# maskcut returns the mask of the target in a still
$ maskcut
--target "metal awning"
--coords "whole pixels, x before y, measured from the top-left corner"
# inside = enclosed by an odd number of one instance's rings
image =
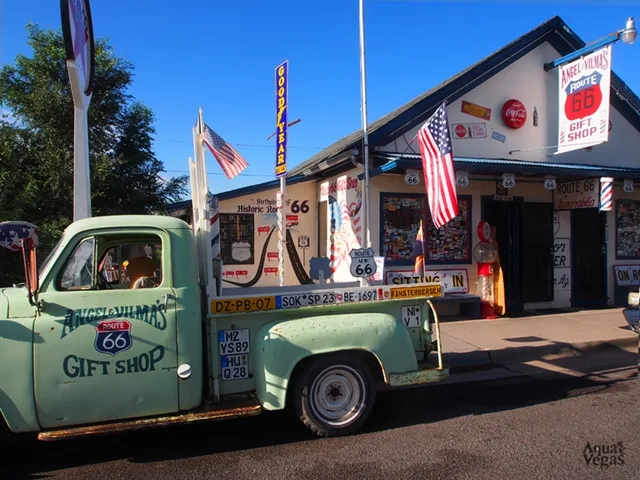
[[[454,165],[456,169],[463,169],[472,174],[500,175],[507,173],[524,176],[536,176],[553,175],[559,178],[594,177],[609,176],[620,180],[625,179],[631,179],[640,180],[640,168],[636,168],[575,164],[564,164],[518,160],[462,157],[454,157]],[[419,154],[379,153],[372,154],[385,163],[371,170],[370,177],[388,173],[403,173],[408,169],[422,170],[422,162]],[[363,177],[364,173],[358,176]]]

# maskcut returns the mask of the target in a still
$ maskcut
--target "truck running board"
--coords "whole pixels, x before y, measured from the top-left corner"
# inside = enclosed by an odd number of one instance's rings
[[[257,415],[261,413],[262,407],[255,399],[227,401],[220,404],[216,404],[211,408],[167,416],[137,419],[125,421],[51,430],[39,433],[38,440],[47,441],[65,440],[90,436],[102,435],[143,429],[200,422],[231,419]]]

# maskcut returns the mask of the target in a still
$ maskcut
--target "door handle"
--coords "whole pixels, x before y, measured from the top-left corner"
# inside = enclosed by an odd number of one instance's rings
[[[167,311],[168,307],[169,299],[173,297],[172,296],[171,294],[164,294],[162,298],[164,299],[164,308],[165,312]]]

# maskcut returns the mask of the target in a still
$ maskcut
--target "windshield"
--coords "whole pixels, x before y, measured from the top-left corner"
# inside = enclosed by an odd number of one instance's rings
[[[39,277],[45,269],[49,266],[48,265],[50,262],[57,254],[61,244],[64,237],[64,234],[58,241],[55,246],[50,252],[47,256],[44,261],[40,266],[38,272]]]

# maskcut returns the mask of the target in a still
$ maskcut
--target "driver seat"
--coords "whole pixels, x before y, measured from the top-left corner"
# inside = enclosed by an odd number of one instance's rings
[[[129,289],[139,288],[143,286],[145,278],[153,277],[155,270],[160,267],[159,262],[146,256],[140,256],[132,259],[127,266],[127,271],[130,281]]]

